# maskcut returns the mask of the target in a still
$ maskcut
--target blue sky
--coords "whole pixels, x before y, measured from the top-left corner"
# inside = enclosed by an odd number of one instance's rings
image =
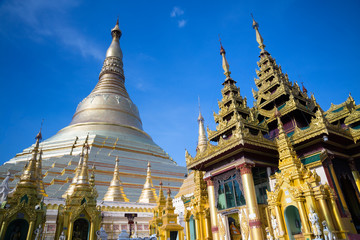
[[[185,165],[184,154],[185,147],[194,155],[197,139],[198,95],[200,99],[205,124],[214,129],[213,111],[218,111],[217,100],[222,98],[220,92],[224,78],[219,51],[218,35],[220,34],[233,77],[238,83],[242,96],[248,97],[248,105],[253,106],[251,88],[255,88],[254,80],[259,52],[252,27],[251,12],[259,24],[266,48],[289,75],[290,80],[304,83],[309,92],[314,92],[316,99],[326,111],[332,102],[338,104],[346,100],[350,91],[356,102],[360,103],[359,76],[360,1],[354,1],[171,1],[102,1],[60,0],[56,1],[40,0],[5,0],[0,3],[0,74],[1,78],[0,145],[0,162],[6,161],[33,143],[41,123],[44,118],[43,137],[48,138],[69,124],[78,103],[89,94],[97,82],[106,50],[111,42],[110,30],[114,25],[118,16],[123,34],[121,40],[127,89],[134,103],[138,106],[145,130],[153,137],[154,141],[166,151],[181,165]]]

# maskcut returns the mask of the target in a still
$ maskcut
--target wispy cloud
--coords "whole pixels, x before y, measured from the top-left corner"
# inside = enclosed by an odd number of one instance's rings
[[[181,28],[185,26],[187,22],[186,20],[182,19],[183,20],[179,20],[178,23],[178,27]]]
[[[102,50],[86,36],[65,21],[66,12],[78,6],[79,2],[75,0],[59,0],[55,1],[41,0],[29,0],[25,1],[21,0],[11,0],[0,5],[0,15],[8,17],[15,21],[20,21],[20,24],[24,24],[24,29],[28,28],[32,32],[28,36],[34,40],[52,39],[64,47],[79,53],[84,57],[92,57],[98,60],[102,60],[104,55]]]
[[[184,11],[180,8],[176,6],[175,6],[171,12],[170,16],[173,17],[178,17],[184,14]]]
[[[172,10],[170,14],[171,17],[176,19],[178,24],[178,27],[181,28],[185,27],[185,26],[187,22],[187,20],[185,20],[182,16],[180,20],[180,16],[184,15],[184,10],[179,7],[175,6]]]

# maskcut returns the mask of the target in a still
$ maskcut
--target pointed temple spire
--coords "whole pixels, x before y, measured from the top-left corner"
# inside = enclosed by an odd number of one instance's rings
[[[160,185],[159,194],[159,196],[157,202],[158,206],[163,207],[165,207],[166,201],[165,194],[164,196],[163,189],[163,184],[161,180],[159,184]]]
[[[24,170],[20,178],[20,181],[18,185],[25,186],[33,188],[37,188],[38,187],[37,182],[38,178],[37,161],[37,157],[39,149],[39,145],[42,138],[41,131],[42,130],[40,130],[36,137],[36,142],[34,147],[32,151],[32,156]]]
[[[83,161],[84,157],[84,153],[85,147],[88,142],[88,138],[89,136],[88,134],[83,145],[81,155],[80,153],[80,158],[77,166],[75,170],[75,174],[69,187],[66,191],[62,196],[64,198],[66,198],[67,195],[72,195],[72,193],[73,193],[78,180],[79,174],[80,176]]]
[[[198,140],[197,151],[201,152],[200,153],[206,150],[207,146],[207,139],[205,130],[204,125],[204,119],[201,113],[200,102],[200,98],[199,101],[199,115],[197,121],[198,119],[199,129],[198,136]]]
[[[277,141],[279,156],[279,169],[282,170],[289,169],[289,168],[294,171],[295,169],[299,169],[301,166],[301,162],[296,153],[290,141],[290,140],[284,130],[282,122],[280,118],[281,114],[277,111],[276,110],[275,117],[277,118],[279,134],[278,135]]]
[[[146,181],[144,185],[143,189],[138,201],[140,203],[156,203],[157,201],[157,197],[155,189],[153,186],[152,180],[151,177],[151,167],[150,162],[148,162],[147,169],[147,174]]]
[[[37,180],[38,192],[42,195],[46,197],[47,196],[48,196],[45,191],[45,190],[43,182],[42,165],[42,158],[43,152],[41,148],[40,150],[38,159],[36,163],[37,173]]]
[[[90,147],[89,146],[87,142],[85,145],[85,156],[84,156],[81,168],[80,176],[79,174],[75,188],[75,191],[77,188],[84,187],[88,187],[90,186],[88,172],[88,165],[89,151]]]
[[[225,56],[226,54],[225,50],[222,45],[221,40],[219,40],[220,42],[220,54],[222,57],[222,66],[224,70],[224,75],[228,78],[226,79],[231,78],[230,75],[231,73],[229,69],[229,65]]]
[[[122,183],[120,179],[119,168],[119,158],[117,155],[115,162],[115,164],[113,178],[107,191],[103,199],[105,201],[114,201],[125,202],[129,202],[129,200],[126,196],[123,189]]]
[[[263,39],[260,33],[258,27],[259,29],[259,25],[255,20],[252,14],[251,14],[253,21],[252,27],[255,29],[256,33],[256,41],[258,42],[259,46],[260,50],[261,48],[261,53],[265,53],[266,52],[264,42],[263,44]]]

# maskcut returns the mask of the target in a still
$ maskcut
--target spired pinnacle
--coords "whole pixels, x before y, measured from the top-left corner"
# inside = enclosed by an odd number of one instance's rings
[[[107,51],[106,56],[107,57],[117,57],[121,59],[122,59],[123,55],[121,50],[119,40],[122,34],[122,33],[119,27],[119,19],[117,19],[117,22],[115,26],[111,31],[111,34],[113,39],[111,44]]]
[[[201,113],[200,104],[200,99],[199,101],[199,111],[198,122],[199,126],[198,135],[198,139],[197,152],[201,153],[202,152],[206,150],[207,146],[207,139],[205,130],[204,125],[204,119]]]
[[[156,203],[158,198],[156,194],[155,187],[154,189],[151,177],[151,172],[150,168],[151,166],[150,162],[148,162],[147,167],[147,174],[146,181],[144,185],[143,189],[138,201],[140,203]]]
[[[252,25],[253,29],[255,29],[256,33],[256,41],[258,42],[259,46],[260,50],[261,48],[261,53],[266,52],[264,42],[263,44],[263,39],[260,33],[258,27],[259,29],[259,25],[255,20],[252,14],[251,15],[253,20],[253,24]]]
[[[228,78],[226,79],[230,78],[230,75],[231,73],[229,69],[229,65],[226,59],[225,54],[226,54],[225,50],[222,45],[221,40],[220,41],[219,39],[221,48],[220,50],[220,54],[222,57],[222,66],[224,70],[224,75]]]

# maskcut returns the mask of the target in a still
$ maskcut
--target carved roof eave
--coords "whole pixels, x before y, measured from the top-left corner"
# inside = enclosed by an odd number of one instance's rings
[[[355,143],[357,143],[358,140],[360,140],[360,129],[358,129],[348,128],[350,129],[350,133],[352,136]]]
[[[329,122],[334,122],[341,119],[346,118],[350,115],[350,112],[345,106],[344,109],[338,112],[332,113],[334,112],[330,112],[326,114],[326,118],[327,118]]]
[[[276,143],[263,137],[263,135],[259,134],[256,136],[250,133],[242,134],[238,137],[234,135],[228,140],[224,140],[220,141],[218,145],[212,145],[209,141],[207,147],[205,151],[197,154],[194,158],[189,155],[191,154],[186,154],[186,163],[189,170],[199,164],[206,162],[226,152],[231,149],[239,146],[249,145],[266,148],[277,151],[277,147]]]
[[[353,137],[350,132],[345,130],[340,127],[334,126],[330,124],[320,124],[318,125],[310,123],[310,127],[307,129],[302,130],[298,128],[296,128],[294,133],[291,137],[292,144],[294,144],[295,145],[320,135],[325,134],[329,135],[332,134],[337,135],[350,140],[353,140]],[[359,139],[360,137],[360,130],[359,132]]]
[[[233,122],[225,127],[215,131],[212,131],[208,129],[207,134],[208,134],[208,138],[211,139],[218,137],[222,134],[235,127],[238,122],[236,121]],[[268,128],[265,122],[264,123],[259,125],[254,122],[249,121],[246,119],[242,119],[243,124],[248,128],[252,128],[258,130],[266,132],[268,132]]]
[[[278,111],[281,113],[282,117],[283,116],[297,109],[302,110],[307,113],[313,116],[314,116],[314,113],[308,109],[296,100],[293,102],[292,103],[290,99],[283,108]],[[273,109],[268,111],[261,109],[259,109],[260,114],[264,116],[268,117],[270,118],[266,120],[267,124],[271,123],[272,121],[276,120],[275,113],[275,108]]]
[[[344,121],[345,124],[349,125],[354,123],[360,121],[360,110],[358,110],[360,107],[360,105],[358,106],[349,114]]]

